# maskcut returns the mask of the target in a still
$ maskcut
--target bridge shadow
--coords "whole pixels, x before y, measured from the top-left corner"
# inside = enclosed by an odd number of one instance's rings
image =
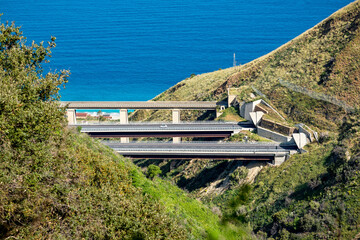
[[[190,178],[185,178],[183,175],[177,183],[178,186],[191,192],[198,189],[202,188],[207,187],[209,183],[216,181],[222,178],[227,176],[235,170],[239,166],[244,165],[246,161],[233,161],[221,160],[223,161],[216,160],[212,160],[219,163],[209,168],[205,168],[200,172],[194,176]],[[223,182],[223,180],[215,186],[220,187]]]
[[[162,172],[163,173],[159,175],[162,177],[166,177],[167,175],[172,176],[174,176],[180,172],[170,172],[175,169],[175,170],[181,166],[189,162],[189,160],[174,160],[154,159],[136,159],[132,161],[134,162],[133,163],[142,168],[148,167],[151,164],[159,166]]]
[[[216,117],[216,112],[212,111],[205,111],[204,113],[197,118],[197,121],[214,120]]]
[[[176,182],[177,186],[190,192],[202,188],[207,187],[211,183],[227,176],[233,172],[237,167],[247,165],[250,161],[222,160],[213,160],[209,159],[203,160],[195,160],[195,162],[190,163],[190,160],[174,160],[152,159],[137,159],[132,161],[138,166],[142,168],[145,168],[152,164],[159,166],[162,172],[160,176],[166,178],[166,177],[175,178],[180,175],[180,179]],[[202,170],[199,172],[194,171],[194,176],[187,178],[181,173],[184,171],[193,171],[191,170],[184,170],[182,166],[186,167],[192,164],[198,164],[198,161],[205,163],[201,166]],[[214,187],[219,187],[224,183],[221,181]]]

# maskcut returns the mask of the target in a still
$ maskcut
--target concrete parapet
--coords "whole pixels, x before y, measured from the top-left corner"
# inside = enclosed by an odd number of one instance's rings
[[[287,120],[275,109],[269,104],[265,101],[263,100],[261,100],[261,103],[265,105],[271,109],[273,111],[281,118],[285,121]]]
[[[76,124],[76,110],[74,109],[67,109],[66,113],[67,117],[68,123],[69,124],[71,125]]]
[[[318,140],[317,132],[314,131],[304,124],[298,124],[296,125],[299,129],[299,132],[302,133],[304,133],[309,141],[311,142],[314,141],[314,137],[317,142]]]
[[[249,113],[251,120],[255,126],[259,126],[258,125],[262,118],[264,114],[262,111],[257,111],[259,112],[251,112]]]
[[[304,133],[311,143],[313,140],[312,134],[308,131],[302,126],[299,126],[299,131],[300,133]]]
[[[261,98],[260,100],[255,101],[253,102],[245,103],[244,102],[240,108],[240,115],[244,118],[249,121],[251,121],[250,112],[253,112],[255,108],[255,106],[262,102]]]
[[[257,129],[257,133],[259,136],[267,138],[277,142],[290,142],[292,139],[292,137],[289,137],[264,128],[258,126]]]
[[[301,149],[308,143],[308,141],[305,133],[294,133],[292,136],[298,148]]]

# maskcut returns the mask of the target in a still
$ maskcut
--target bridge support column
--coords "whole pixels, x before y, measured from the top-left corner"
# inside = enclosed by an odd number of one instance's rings
[[[177,124],[180,123],[180,110],[178,109],[173,109],[172,112],[172,116],[173,124]]]
[[[67,109],[66,113],[68,122],[69,126],[70,125],[76,124],[76,110],[74,109]]]
[[[128,124],[128,109],[120,109],[120,124]]]
[[[120,124],[128,124],[128,109],[120,109]],[[121,137],[120,139],[121,143],[129,143],[129,137]]]
[[[281,165],[286,159],[286,155],[278,155],[280,156],[275,155],[272,164],[276,166]]]
[[[179,124],[180,122],[180,110],[178,109],[173,109],[172,112],[172,119],[173,124]],[[181,141],[181,137],[173,137],[173,143],[180,143]]]

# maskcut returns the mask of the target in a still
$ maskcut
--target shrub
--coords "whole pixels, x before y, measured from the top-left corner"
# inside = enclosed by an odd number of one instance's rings
[[[245,179],[247,176],[249,171],[245,166],[241,166],[241,167],[236,168],[233,172],[229,177],[231,184],[231,185],[235,185],[239,184],[240,181]]]
[[[147,170],[147,174],[146,174],[148,178],[152,179],[162,173],[162,170],[161,172],[160,167],[152,164],[150,165],[149,165]]]

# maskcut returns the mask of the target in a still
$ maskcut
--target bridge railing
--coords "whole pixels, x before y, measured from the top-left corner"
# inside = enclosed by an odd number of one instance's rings
[[[187,141],[183,141],[177,144],[186,145],[196,145],[200,144],[207,145],[212,144],[223,145],[223,146],[227,145],[231,146],[250,145],[256,145],[277,146],[284,145],[274,142],[226,142],[220,141],[222,142],[214,141],[193,141],[185,142]],[[172,145],[174,144],[170,141],[166,140],[162,141],[131,141],[127,144],[149,144],[147,145],[154,144],[164,144],[169,143],[167,144]],[[109,144],[119,144],[120,142],[121,141],[107,140],[101,140],[102,143]]]
[[[160,148],[155,150],[152,148],[141,148],[137,149],[131,148],[125,149],[127,148],[117,148],[116,147],[112,148],[116,151],[127,152],[137,151],[140,152],[180,152],[180,151],[187,152],[193,152],[197,153],[204,152],[214,152],[212,153],[221,152],[228,152],[249,153],[257,153],[255,152],[262,153],[264,152],[269,153],[283,152],[287,152],[290,150],[280,148],[278,149],[268,148],[248,149],[232,149],[227,151],[223,151],[226,149],[184,149]]]
[[[180,124],[197,125],[215,124],[217,125],[236,124],[245,124],[254,125],[248,121],[240,122],[235,122],[215,121],[182,121],[179,123],[175,124],[172,122],[156,122],[138,121],[132,121],[126,124],[127,125],[142,125],[146,124],[147,125],[176,125]],[[120,122],[116,120],[111,120],[113,121],[107,121],[91,122],[75,124],[73,125],[123,125],[125,124],[120,124]]]

